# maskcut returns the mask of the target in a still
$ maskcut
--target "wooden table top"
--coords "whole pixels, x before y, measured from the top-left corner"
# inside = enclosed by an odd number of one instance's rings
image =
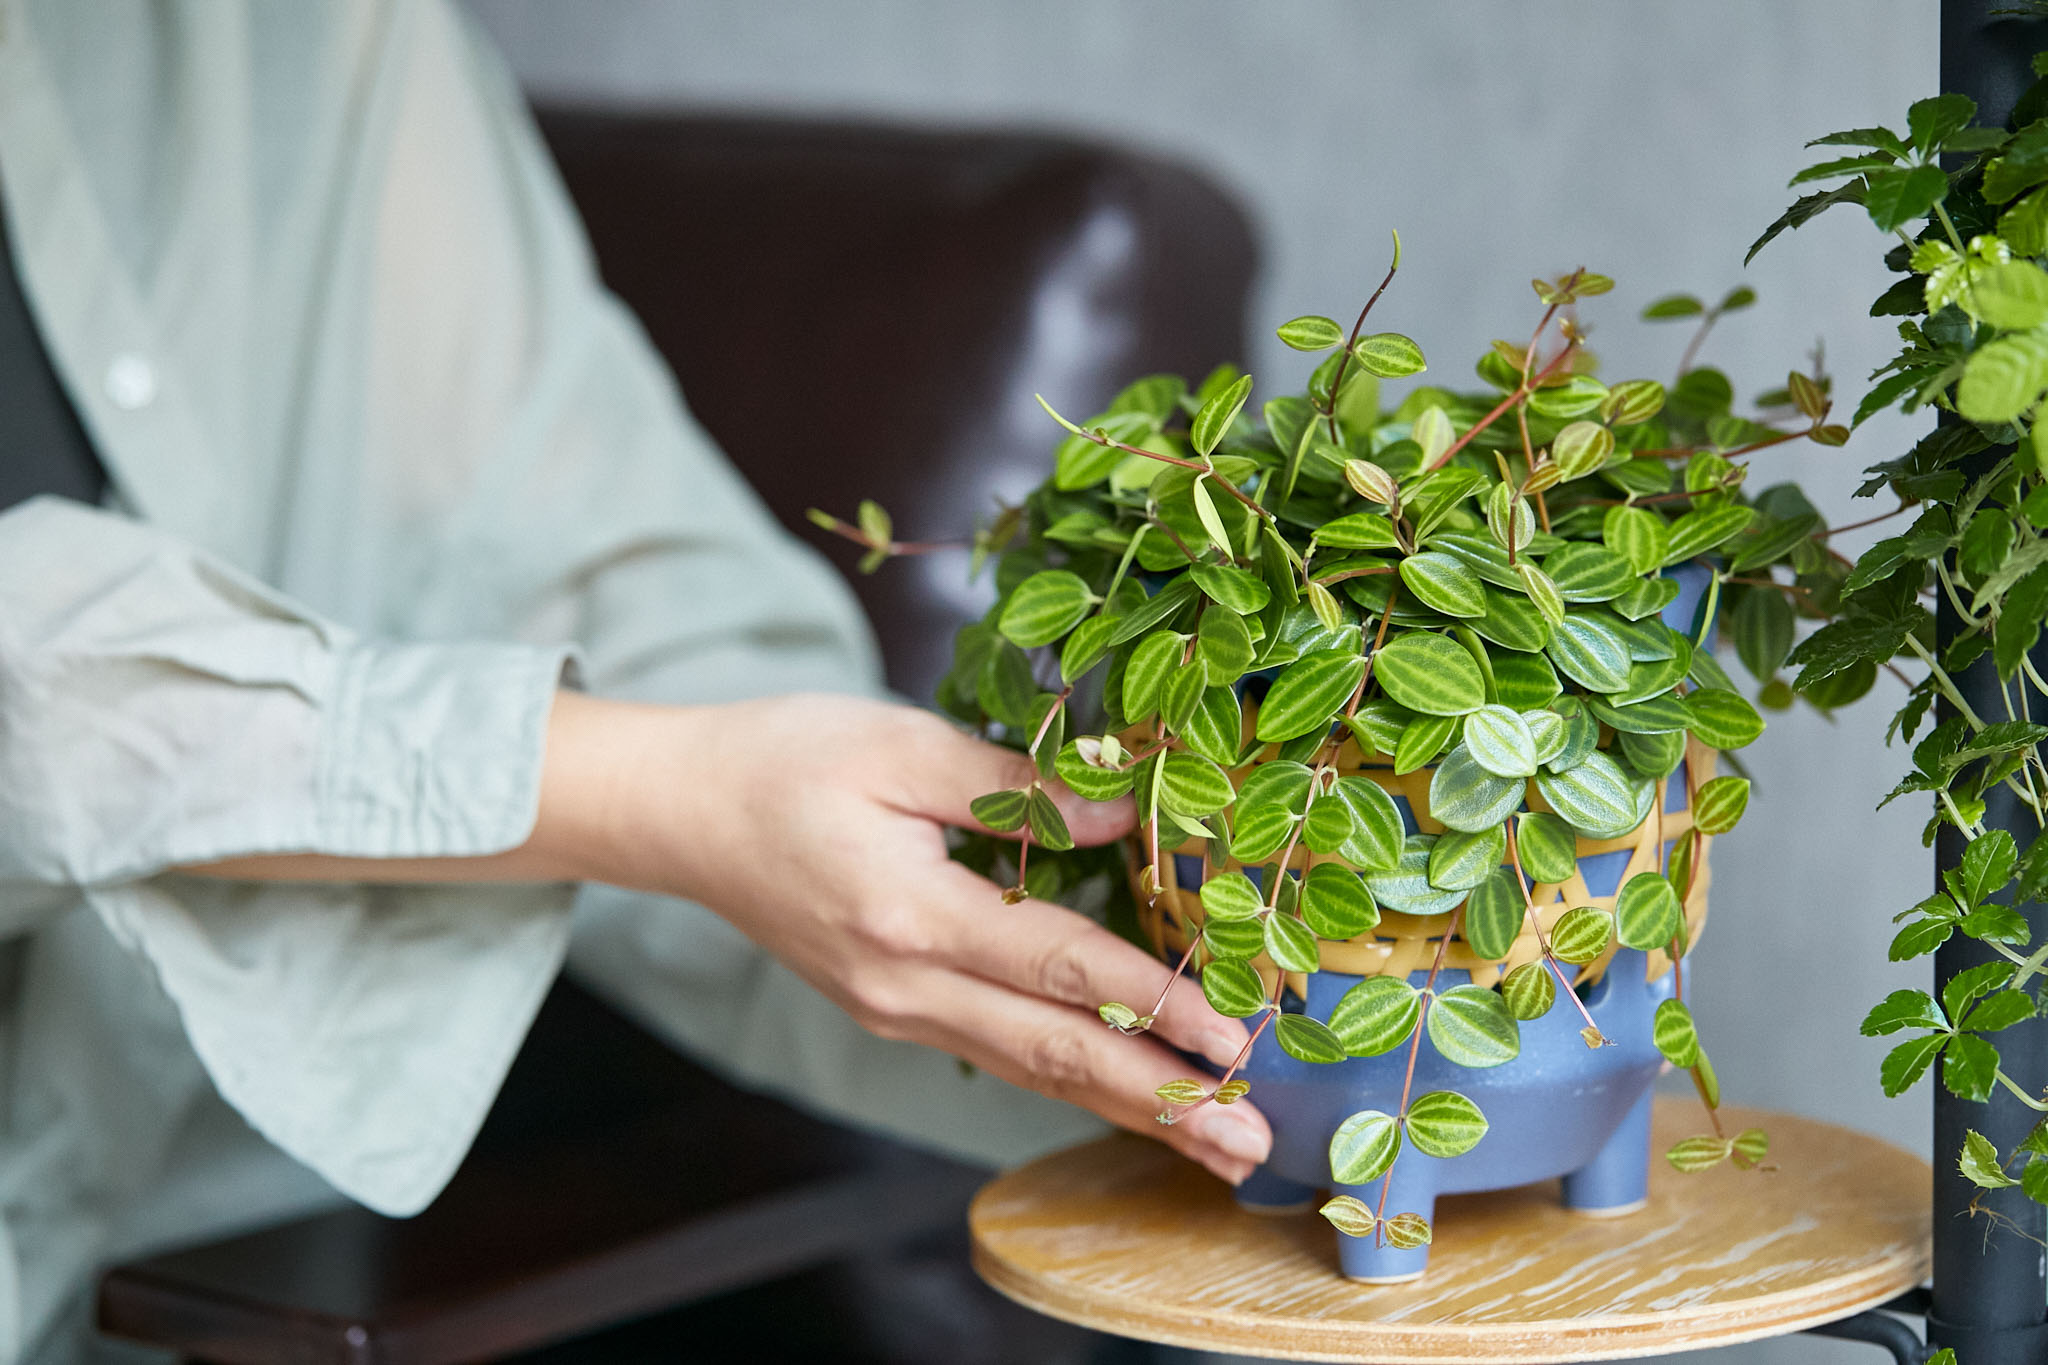
[[[1658,1354],[1773,1336],[1854,1314],[1921,1284],[1928,1271],[1931,1170],[1920,1158],[1874,1138],[1801,1117],[1729,1108],[1722,1115],[1729,1132],[1760,1125],[1771,1135],[1770,1169],[1680,1175],[1655,1158],[1647,1208],[1621,1218],[1589,1218],[1560,1208],[1555,1181],[1499,1193],[1439,1200],[1430,1267],[1416,1283],[1368,1287],[1338,1273],[1334,1230],[1314,1212],[1274,1219],[1239,1212],[1225,1185],[1154,1141],[1122,1134],[1054,1154],[995,1179],[979,1193],[971,1212],[976,1268],[992,1285],[1028,1307],[1093,1328],[1185,1347],[1303,1360],[1456,1363],[1594,1360]],[[1658,1099],[1656,1152],[1703,1127],[1696,1101]]]

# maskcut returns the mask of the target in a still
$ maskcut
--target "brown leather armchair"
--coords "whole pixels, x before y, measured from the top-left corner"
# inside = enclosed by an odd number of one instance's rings
[[[1206,180],[1173,164],[1052,136],[684,116],[553,111],[541,120],[609,284],[639,315],[705,424],[785,523],[808,536],[807,505],[848,511],[865,495],[889,506],[905,539],[957,534],[1042,476],[1053,440],[1033,391],[1078,414],[1096,411],[1127,380],[1162,368],[1194,373],[1240,352],[1254,247],[1244,216]],[[353,1208],[112,1268],[101,1281],[99,1321],[106,1332],[226,1365],[335,1362],[423,1365],[501,1358],[699,1301],[705,1306],[551,1353],[555,1361],[590,1359],[724,1358],[719,1340],[745,1340],[748,1359],[1080,1360],[1092,1349],[1076,1335],[954,1282],[945,1308],[862,1313],[856,1302],[917,1276],[964,1281],[964,1204],[983,1173],[825,1122],[721,1082],[566,982],[550,998],[472,1154],[443,1197],[415,1220],[390,1220]],[[964,553],[901,563],[854,583],[882,639],[894,688],[922,700],[945,668],[954,627],[983,608],[964,586]],[[791,1326],[788,1278],[847,1317]],[[769,1313],[734,1314],[735,1290],[772,1282]],[[857,552],[836,543],[828,549],[849,570]]]

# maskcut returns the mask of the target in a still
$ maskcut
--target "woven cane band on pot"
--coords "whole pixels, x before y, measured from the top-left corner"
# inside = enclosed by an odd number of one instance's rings
[[[1321,970],[1360,976],[1401,975],[1429,969],[1452,913],[1421,916],[1382,909],[1380,922],[1367,933],[1348,940],[1319,940]],[[1667,780],[1658,780],[1653,810],[1636,829],[1618,839],[1577,839],[1578,858],[1625,850],[1630,855],[1615,888],[1642,872],[1660,871],[1660,850],[1692,829],[1691,795],[1715,775],[1717,752],[1687,736],[1685,800],[1679,809],[1666,812]],[[1140,924],[1157,951],[1171,962],[1186,950],[1190,934],[1199,934],[1204,917],[1197,889],[1180,887],[1174,857],[1161,859],[1161,890],[1150,904],[1135,874],[1133,881]],[[1364,776],[1407,803],[1422,834],[1440,834],[1445,828],[1429,816],[1428,793],[1433,767],[1397,776],[1383,756],[1362,754],[1355,741],[1346,740],[1335,762],[1341,776]],[[1541,940],[1527,919],[1506,958],[1480,958],[1461,937],[1454,936],[1444,954],[1443,967],[1468,971],[1473,984],[1489,986],[1520,965],[1541,959]],[[1537,883],[1530,894],[1545,935],[1569,909],[1587,904],[1612,913],[1618,894],[1591,895],[1578,867],[1563,883]],[[1683,900],[1688,945],[1697,943],[1705,922],[1710,880],[1709,857],[1712,836],[1700,836],[1691,884]],[[1601,978],[1619,945],[1611,944],[1606,952],[1579,969],[1574,984],[1588,985]],[[1336,855],[1316,855],[1298,845],[1287,864],[1298,872],[1323,861],[1352,866]],[[1647,974],[1652,981],[1671,969],[1670,957],[1661,949],[1648,952]],[[1263,953],[1251,961],[1270,991],[1277,969]],[[1532,779],[1526,802],[1530,810],[1550,811]],[[1245,871],[1244,865],[1228,856],[1212,872]],[[1289,987],[1305,996],[1305,980],[1290,973]],[[1238,787],[1257,761],[1231,772]]]

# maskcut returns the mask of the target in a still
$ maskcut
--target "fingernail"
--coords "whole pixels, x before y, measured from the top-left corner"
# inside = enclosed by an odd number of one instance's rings
[[[1214,1146],[1229,1157],[1255,1165],[1263,1163],[1270,1154],[1270,1140],[1253,1118],[1234,1111],[1224,1111],[1210,1121],[1206,1135]]]

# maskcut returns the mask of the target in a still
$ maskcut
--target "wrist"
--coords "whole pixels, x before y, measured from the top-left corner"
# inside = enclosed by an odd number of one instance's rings
[[[675,835],[683,816],[681,799],[696,785],[678,775],[699,768],[701,708],[653,705],[599,698],[563,690],[551,710],[539,818],[524,850],[534,864],[563,879],[600,882],[669,895],[688,895]]]

